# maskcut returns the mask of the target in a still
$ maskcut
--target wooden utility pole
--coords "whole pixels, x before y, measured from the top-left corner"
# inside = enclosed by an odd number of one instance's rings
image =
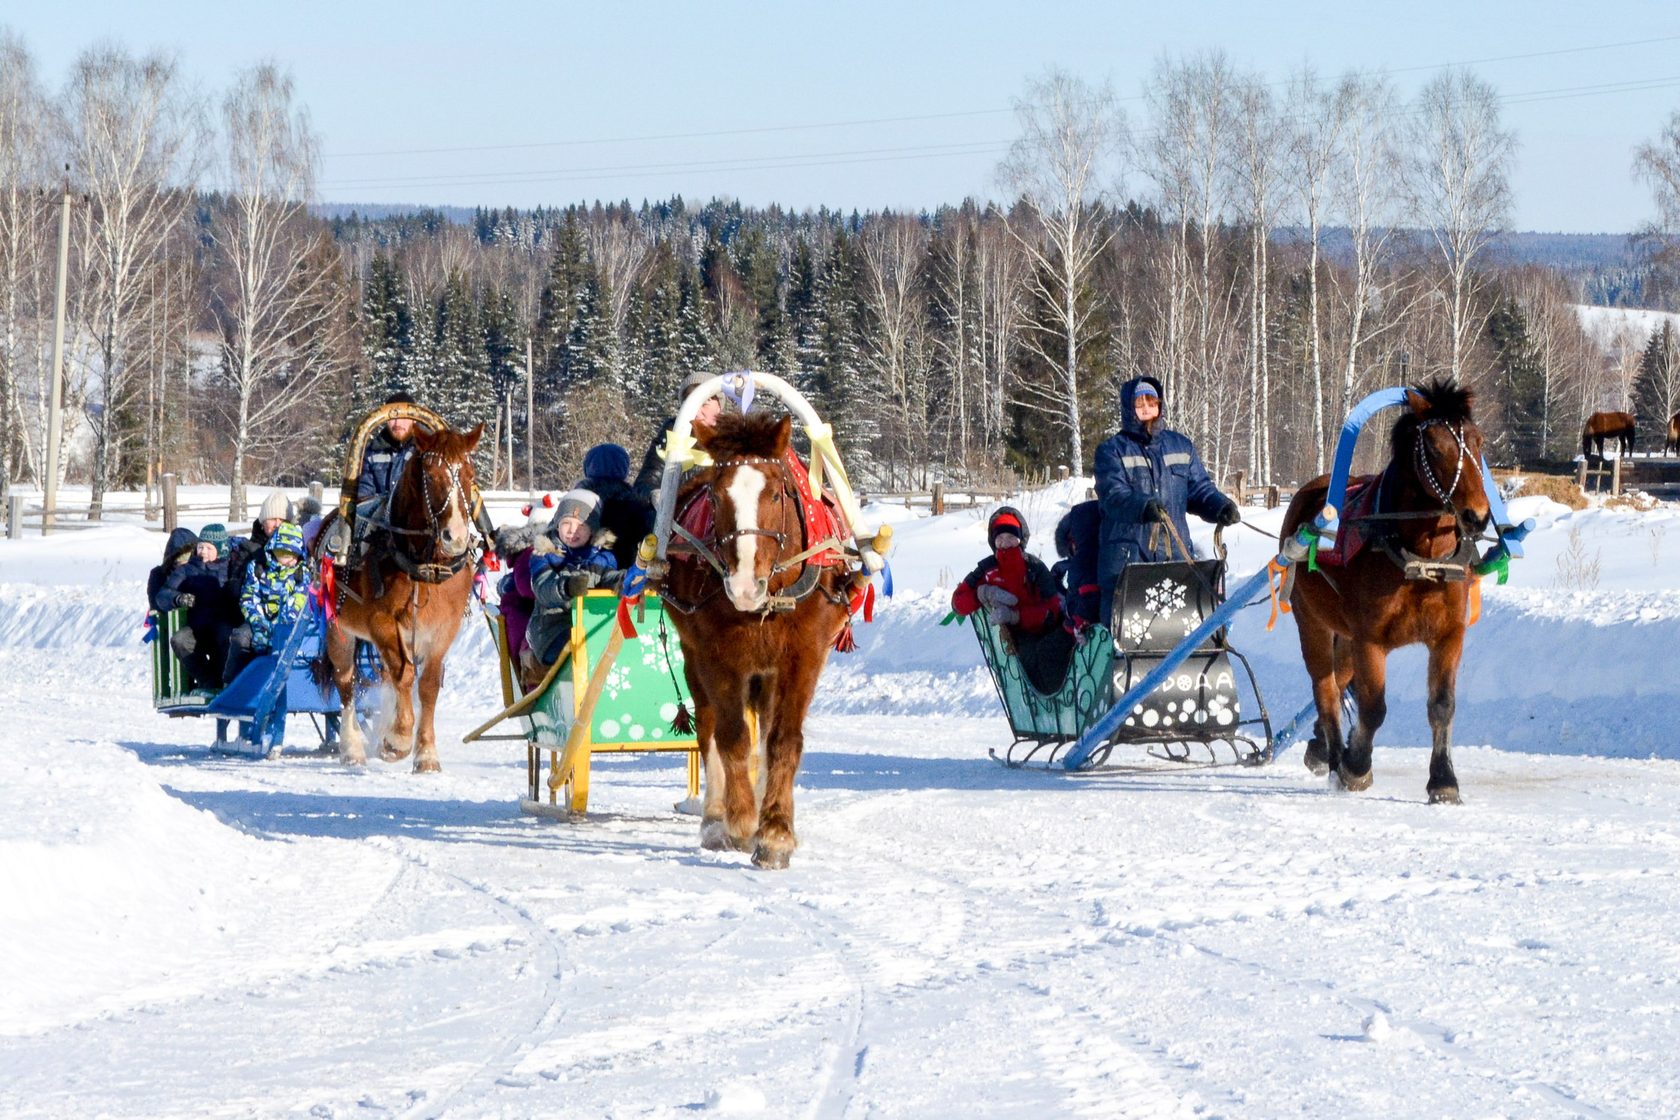
[[[54,340],[49,397],[49,417],[44,464],[45,470],[44,506],[42,528],[43,536],[52,532],[58,504],[58,481],[62,428],[62,384],[71,201],[69,185],[66,179],[62,201],[56,290]]]
[[[528,336],[526,351],[526,403],[527,413],[526,460],[528,487],[528,497],[534,499],[536,495],[534,476],[533,437],[534,424],[533,389],[534,374],[533,369],[533,340]]]

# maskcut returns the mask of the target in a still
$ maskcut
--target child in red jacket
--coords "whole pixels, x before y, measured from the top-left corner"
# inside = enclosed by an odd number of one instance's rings
[[[984,607],[994,624],[1008,627],[1026,675],[1040,691],[1056,692],[1066,671],[1072,648],[1072,635],[1061,624],[1061,605],[1056,579],[1042,561],[1024,551],[1029,532],[1020,512],[1008,506],[1000,508],[989,521],[987,535],[993,554],[981,560],[954,591],[952,605],[957,614],[965,617]]]

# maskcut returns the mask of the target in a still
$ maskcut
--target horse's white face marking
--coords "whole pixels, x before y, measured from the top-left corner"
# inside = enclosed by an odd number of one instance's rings
[[[767,597],[755,573],[756,561],[760,538],[757,532],[759,499],[766,485],[766,477],[758,468],[742,467],[735,471],[727,490],[735,516],[736,554],[733,570],[726,583],[726,591],[732,603],[740,610],[753,611],[762,608]]]
[[[449,492],[447,497],[443,519],[444,537],[442,544],[444,553],[452,558],[463,554],[470,544],[470,538],[465,499],[457,467],[450,474]]]

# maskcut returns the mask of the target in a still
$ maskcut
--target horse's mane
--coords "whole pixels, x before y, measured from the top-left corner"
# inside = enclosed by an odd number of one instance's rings
[[[720,416],[713,428],[713,433],[702,441],[702,445],[715,461],[749,457],[779,458],[786,449],[786,435],[782,429],[785,417],[762,413],[743,416],[728,414]]]
[[[1423,400],[1425,407],[1421,412],[1411,409],[1404,412],[1396,422],[1391,434],[1391,449],[1396,453],[1402,452],[1419,424],[1427,420],[1438,420],[1454,423],[1473,422],[1472,410],[1475,398],[1475,390],[1461,385],[1449,378],[1438,378],[1427,383],[1410,386],[1410,392]]]

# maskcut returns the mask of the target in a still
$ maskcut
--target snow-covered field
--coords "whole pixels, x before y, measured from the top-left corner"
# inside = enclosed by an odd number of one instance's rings
[[[1427,806],[1421,655],[1396,655],[1373,791],[1347,796],[1307,774],[1297,746],[1268,769],[1206,771],[1152,765],[1089,776],[1006,771],[985,757],[1009,738],[967,629],[938,627],[951,586],[984,550],[980,512],[898,522],[897,595],[860,634],[860,652],[831,660],[799,783],[800,849],[787,873],[754,872],[743,855],[700,852],[695,819],[671,811],[684,783],[678,760],[597,761],[588,820],[563,823],[520,816],[523,753],[507,744],[459,745],[459,735],[497,707],[488,643],[476,625],[453,654],[440,735],[444,774],[425,778],[377,761],[357,772],[298,750],[275,763],[211,754],[207,724],[153,715],[139,627],[144,577],[162,536],[131,524],[0,545],[0,714],[7,774],[0,795],[0,1116],[677,1117],[702,1113],[772,1117],[1087,1116],[1673,1117],[1680,1114],[1680,937],[1680,732],[1680,510],[1580,512],[1520,498],[1513,508],[1542,522],[1508,587],[1487,589],[1484,619],[1470,634],[1455,737],[1464,806]],[[1259,606],[1235,626],[1277,716],[1294,712],[1308,691],[1287,618],[1269,635]],[[1079,481],[1021,498],[1044,552],[1056,516],[1084,487]],[[1271,551],[1261,533],[1238,532],[1232,569],[1253,572]]]
[[[1645,309],[1617,308],[1581,304],[1574,307],[1584,332],[1606,353],[1613,353],[1622,348],[1642,349],[1656,330],[1666,321],[1680,328],[1680,314]]]

